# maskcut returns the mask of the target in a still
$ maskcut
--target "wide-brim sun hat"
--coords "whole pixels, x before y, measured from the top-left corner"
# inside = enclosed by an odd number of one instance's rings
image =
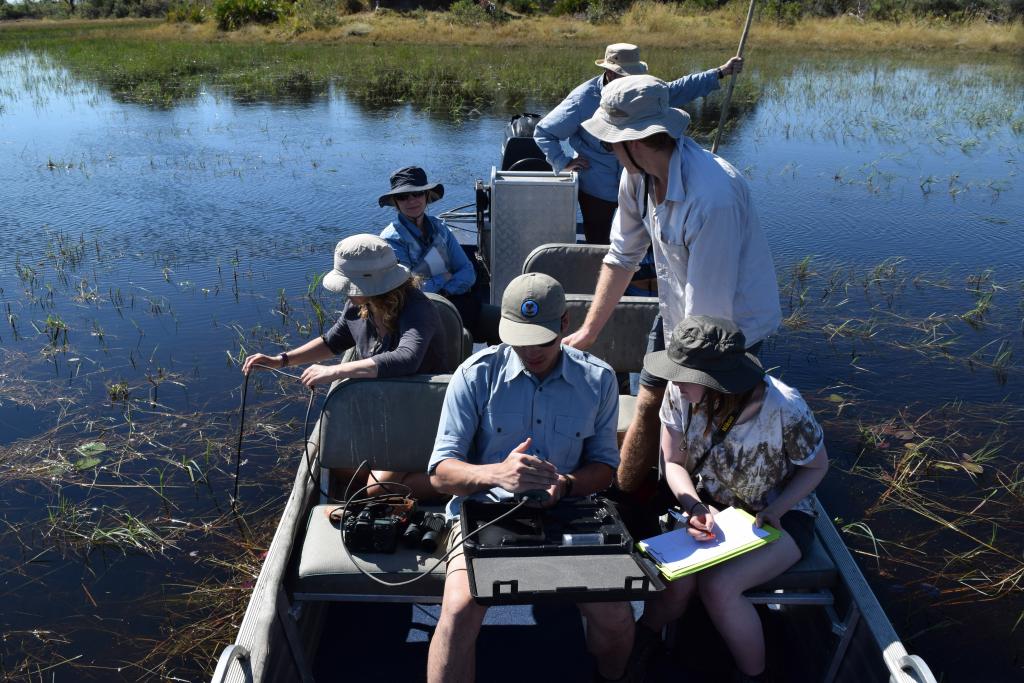
[[[669,99],[669,88],[665,82],[652,76],[642,75],[620,78],[608,83],[602,90],[600,105],[591,118],[582,123],[583,128],[601,141],[614,143],[645,138],[660,132],[666,133],[674,139],[681,136],[690,123],[690,116],[685,111],[671,107]]]
[[[422,168],[414,166],[408,166],[393,172],[390,178],[390,191],[380,196],[378,201],[380,207],[394,206],[395,195],[422,191],[427,193],[427,203],[439,200],[444,196],[444,186],[440,183],[429,183],[425,172]]]
[[[595,60],[595,65],[623,76],[646,74],[648,70],[648,64],[640,60],[640,50],[636,45],[625,43],[615,43],[607,46],[603,59]]]
[[[726,394],[738,394],[746,392],[762,381],[765,373],[758,359],[745,351],[746,338],[733,321],[707,316],[689,316],[672,330],[666,350],[647,354],[644,359],[644,369],[656,376],[670,381],[698,384]]]
[[[561,321],[566,309],[564,289],[558,281],[548,275],[540,273],[528,273],[519,276],[510,282],[503,293],[499,326],[499,337],[502,342],[514,346],[528,346],[546,344],[556,338],[561,332]]]
[[[410,278],[410,271],[399,263],[394,251],[386,241],[376,235],[361,234],[348,237],[337,243],[334,255],[334,268],[324,275],[322,283],[327,290],[349,296],[374,296],[386,293],[400,286]]]

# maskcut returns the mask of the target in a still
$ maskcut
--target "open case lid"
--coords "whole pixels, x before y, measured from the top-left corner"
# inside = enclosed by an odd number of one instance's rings
[[[603,499],[591,500],[580,499],[565,502],[550,510],[522,509],[493,528],[500,542],[498,547],[488,547],[487,543],[466,543],[465,552],[471,594],[482,604],[523,604],[551,600],[585,602],[645,600],[665,587],[655,565],[635,550],[633,541],[611,503]],[[461,522],[465,534],[511,509],[512,504],[464,501]],[[559,542],[564,532],[597,532],[605,540],[597,545],[566,545]]]
[[[644,557],[634,554],[565,555],[512,557],[487,557],[467,558],[468,577],[472,594],[481,605],[533,603],[548,600],[567,600],[575,602],[593,602],[646,600],[666,587],[654,566]]]

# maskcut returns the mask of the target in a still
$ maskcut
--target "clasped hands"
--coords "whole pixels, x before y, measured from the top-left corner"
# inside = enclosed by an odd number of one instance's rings
[[[494,484],[513,493],[518,493],[531,490],[546,490],[549,495],[549,499],[542,503],[542,507],[552,507],[564,494],[564,484],[555,466],[551,463],[528,453],[533,438],[529,437],[521,443],[500,463],[494,467]]]

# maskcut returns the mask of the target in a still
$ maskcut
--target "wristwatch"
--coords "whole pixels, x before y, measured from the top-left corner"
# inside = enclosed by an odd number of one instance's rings
[[[289,358],[287,352],[282,352],[279,354],[282,361],[282,367],[287,367],[289,363]]]

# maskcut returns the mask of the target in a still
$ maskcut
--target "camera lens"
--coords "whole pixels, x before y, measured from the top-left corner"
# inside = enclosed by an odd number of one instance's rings
[[[422,538],[419,543],[421,549],[426,552],[432,553],[437,549],[438,543],[438,532],[432,530],[422,534]]]
[[[419,524],[410,524],[406,529],[403,535],[403,544],[408,548],[414,548],[421,543],[421,540],[424,536],[424,530]]]

